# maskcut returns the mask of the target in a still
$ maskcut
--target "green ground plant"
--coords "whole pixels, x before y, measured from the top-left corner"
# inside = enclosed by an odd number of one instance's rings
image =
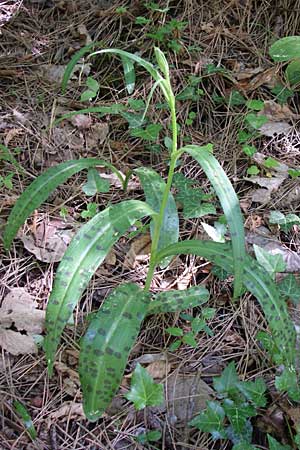
[[[99,212],[81,227],[73,239],[58,267],[53,288],[48,302],[46,314],[46,334],[44,345],[50,376],[53,370],[53,364],[62,333],[91,278],[114,244],[135,223],[150,217],[151,251],[148,272],[143,289],[134,283],[122,284],[112,291],[92,319],[80,344],[79,372],[83,394],[84,411],[89,421],[96,421],[103,413],[118,390],[128,358],[146,315],[178,311],[202,305],[209,299],[209,292],[202,286],[195,286],[185,291],[172,291],[154,295],[150,293],[151,282],[157,266],[166,267],[175,254],[195,254],[207,259],[234,276],[233,298],[237,299],[246,288],[257,298],[264,312],[274,342],[280,350],[280,363],[285,370],[276,382],[283,390],[292,389],[295,399],[298,394],[298,381],[295,366],[295,331],[287,310],[286,304],[282,301],[270,276],[258,266],[256,261],[246,254],[243,221],[237,196],[226,174],[214,156],[212,143],[204,146],[190,145],[178,148],[178,127],[176,115],[176,101],[171,85],[169,66],[164,54],[155,47],[156,65],[136,55],[117,49],[106,49],[95,52],[92,56],[112,54],[120,57],[126,70],[133,70],[134,65],[139,65],[150,74],[154,82],[153,87],[146,102],[146,111],[155,89],[160,88],[170,112],[170,126],[171,130],[168,173],[166,182],[152,168],[140,167],[133,171],[140,180],[147,201],[128,200],[110,206]],[[231,243],[191,240],[179,242],[179,219],[176,204],[171,189],[176,168],[184,153],[198,162],[209,179],[223,209],[231,238]],[[19,228],[35,209],[62,183],[79,171],[88,170],[90,175],[87,183],[94,191],[103,188],[93,170],[98,166],[103,166],[117,174],[125,190],[129,175],[124,179],[117,169],[105,161],[92,158],[84,158],[64,162],[47,170],[35,180],[22,194],[11,211],[4,234],[4,242],[6,249],[10,248]],[[84,55],[98,44],[93,44],[81,49],[72,59],[67,68],[63,82],[64,91],[76,62]],[[113,113],[122,110],[118,104],[108,110]],[[98,112],[109,112],[99,106]]]

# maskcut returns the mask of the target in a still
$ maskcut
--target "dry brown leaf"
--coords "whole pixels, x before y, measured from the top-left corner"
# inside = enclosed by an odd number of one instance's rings
[[[262,115],[266,116],[269,120],[276,122],[278,122],[282,120],[285,120],[294,118],[298,118],[298,116],[293,113],[288,106],[289,105],[281,105],[271,100],[269,100],[264,102],[264,108],[260,111],[259,111],[258,115]]]
[[[108,123],[102,122],[104,123],[98,122],[100,123],[96,123],[91,126],[89,131],[86,136],[86,145],[88,149],[89,150],[93,149],[98,148],[99,144],[102,144],[105,140],[109,132],[109,127]]]
[[[287,122],[277,122],[269,121],[269,122],[265,124],[261,127],[259,129],[260,133],[265,136],[272,137],[283,134],[283,135],[287,135],[291,132],[292,128]]]
[[[107,255],[104,261],[104,264],[111,265],[111,266],[115,266],[117,261],[116,254],[114,250],[115,249],[111,249]]]
[[[91,37],[87,30],[86,26],[84,24],[80,24],[77,29],[80,39],[84,40],[84,44],[87,45],[91,43],[92,41]]]
[[[85,419],[85,415],[84,415],[82,403],[64,402],[62,406],[48,416],[47,422],[48,428],[52,425],[54,421],[58,421],[58,420],[63,422],[67,420],[72,420],[70,419],[78,420]]]
[[[76,127],[81,130],[86,130],[90,128],[92,124],[92,119],[89,115],[85,114],[78,114],[74,116],[73,116],[69,119],[72,124]]]
[[[74,229],[70,229],[70,225],[65,223],[63,220],[55,219],[57,220],[45,221],[41,222],[36,228],[35,235],[31,234],[20,236],[25,248],[36,256],[36,258],[44,262],[57,262],[61,260],[71,240],[75,233]]]
[[[11,141],[18,135],[21,133],[23,133],[23,129],[21,128],[11,128],[7,133],[4,139],[4,145],[7,146],[8,146]]]
[[[272,68],[266,70],[254,77],[249,83],[247,89],[252,91],[257,89],[261,86],[264,85],[270,88],[270,89],[274,88],[276,84],[278,84],[279,81],[277,73],[277,69],[276,67],[272,67]]]
[[[36,309],[36,304],[30,294],[27,293],[24,288],[16,288],[11,290],[9,294],[4,299],[0,311],[0,346],[5,350],[14,355],[33,353],[37,353],[38,350],[34,340],[33,335],[39,334],[43,331],[45,318],[45,312],[40,310]],[[17,330],[19,331],[12,330],[8,329],[13,325]],[[27,334],[22,333],[26,330]]]
[[[159,360],[151,363],[146,367],[147,371],[152,377],[152,378],[161,380],[167,376],[171,369],[171,367],[170,363],[166,360]]]
[[[131,245],[130,249],[127,253],[124,260],[124,266],[128,268],[135,268],[138,262],[147,259],[150,253],[151,245],[151,238],[149,233],[141,235],[134,240]]]

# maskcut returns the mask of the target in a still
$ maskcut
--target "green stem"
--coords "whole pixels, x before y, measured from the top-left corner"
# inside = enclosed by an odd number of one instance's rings
[[[170,163],[167,181],[165,189],[163,195],[159,213],[155,221],[154,225],[154,229],[152,242],[151,247],[151,254],[147,276],[145,284],[144,290],[149,291],[151,283],[156,267],[156,257],[160,235],[161,228],[168,200],[169,193],[171,188],[176,162],[179,156],[177,149],[177,128],[176,115],[175,100],[173,97],[170,106],[171,113],[172,133],[172,150],[170,159]]]

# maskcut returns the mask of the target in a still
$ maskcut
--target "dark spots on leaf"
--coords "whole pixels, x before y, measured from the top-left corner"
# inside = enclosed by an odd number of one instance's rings
[[[66,305],[69,310],[73,310],[73,304],[71,303],[69,303]]]
[[[58,305],[59,303],[59,301],[55,299],[53,300],[52,301],[53,306],[54,305]]]
[[[132,314],[129,312],[124,312],[123,315],[124,318],[132,319]]]
[[[84,233],[83,237],[88,240],[92,240],[92,236],[86,233]]]
[[[73,257],[69,256],[64,256],[64,260],[67,261],[73,262],[71,261],[73,261]]]
[[[114,374],[115,372],[115,368],[111,367],[109,367],[106,369],[108,373]]]
[[[101,336],[105,336],[106,334],[106,330],[102,328],[99,328],[97,331],[97,333]]]
[[[99,349],[95,349],[93,353],[94,353],[95,356],[103,356],[104,354],[104,352],[103,351]]]
[[[124,349],[124,351],[129,352],[131,349],[131,347],[127,346],[125,346]]]
[[[101,313],[106,315],[110,314],[110,310],[106,309],[102,309],[101,312],[103,312]]]
[[[107,347],[105,351],[108,355],[113,355],[114,352],[112,348],[108,347]]]
[[[144,316],[144,313],[138,312],[137,315],[136,314],[138,320],[142,320]]]
[[[68,285],[68,283],[66,281],[62,280],[61,279],[58,283],[59,285],[63,287],[67,287]]]
[[[91,391],[92,393],[92,386],[88,384],[86,386],[86,391],[90,393]]]
[[[122,354],[119,352],[115,352],[114,355],[117,359],[121,359],[122,358]]]
[[[103,393],[101,390],[97,390],[96,393],[97,395],[102,397]]]
[[[97,251],[103,251],[104,249],[101,245],[97,245],[96,248]]]

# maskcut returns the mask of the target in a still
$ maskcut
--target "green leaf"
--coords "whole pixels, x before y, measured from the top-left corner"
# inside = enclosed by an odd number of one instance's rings
[[[295,305],[299,304],[300,302],[300,284],[296,279],[296,277],[292,274],[288,274],[284,279],[279,282],[277,286],[278,286],[280,292],[283,296],[291,299]]]
[[[101,177],[96,169],[92,168],[88,170],[87,181],[83,186],[82,189],[84,193],[88,196],[93,196],[97,193],[106,193],[110,190],[110,185],[109,181]]]
[[[131,131],[131,135],[138,138],[142,139],[146,141],[152,142],[157,140],[159,136],[160,131],[162,130],[162,126],[159,124],[150,124],[144,129],[139,128],[135,128]]]
[[[239,91],[235,90],[233,90],[230,94],[228,99],[226,99],[229,106],[231,107],[236,106],[243,105],[246,103],[246,99],[245,98]]]
[[[250,109],[258,111],[262,110],[264,107],[264,101],[260,100],[256,100],[254,99],[252,100],[248,100],[246,103],[247,107]]]
[[[248,381],[238,382],[236,385],[240,392],[245,396],[248,401],[251,401],[256,408],[265,407],[267,402],[265,394],[267,388],[265,382],[262,378],[259,378],[254,381]]]
[[[183,336],[182,341],[183,343],[188,345],[192,347],[192,348],[196,348],[198,345],[198,343],[195,338],[193,334],[193,333],[189,332],[191,333],[187,333]]]
[[[97,214],[98,210],[98,204],[94,202],[92,202],[87,204],[86,210],[83,210],[80,215],[81,215],[81,217],[85,219],[92,218]]]
[[[284,262],[282,254],[274,254],[274,255],[270,253],[264,249],[254,244],[253,248],[254,248],[255,255],[257,260],[263,269],[266,270],[273,279],[275,278],[275,274],[279,272],[284,272],[286,268],[286,263]]]
[[[173,179],[173,185],[177,188],[178,192],[175,197],[177,202],[179,202],[183,209],[183,215],[184,219],[194,218],[198,218],[210,214],[215,214],[216,212],[214,205],[203,202],[205,195],[202,189],[193,187],[195,185],[195,181],[190,179],[186,177],[181,173],[175,173]]]
[[[97,94],[98,90],[99,90],[100,86],[97,80],[96,80],[91,77],[87,77],[86,81],[86,85],[89,89]]]
[[[182,291],[177,290],[161,292],[155,296],[154,300],[151,301],[149,305],[147,315],[181,311],[199,306],[205,303],[209,300],[210,295],[208,290],[202,286],[194,286]]]
[[[280,227],[284,232],[288,232],[293,226],[294,225],[300,225],[300,217],[295,214],[291,213],[285,215],[279,211],[271,211],[270,214],[269,220],[270,224],[276,224],[280,225]]]
[[[283,445],[281,444],[271,436],[269,434],[268,436],[269,450],[292,450],[290,446],[288,445]]]
[[[155,442],[161,439],[162,435],[162,432],[158,430],[154,430],[147,432],[148,433],[141,434],[136,437],[136,441],[142,444],[145,444],[149,442]]]
[[[244,403],[238,404],[233,401],[234,400],[229,399],[225,399],[223,403],[223,407],[227,417],[229,420],[235,433],[245,438],[244,434],[247,429],[247,422],[249,418],[256,415],[256,410],[253,406],[248,403]]]
[[[235,445],[234,446],[232,449],[233,450],[258,450],[258,448],[246,442],[243,441]]]
[[[51,376],[55,353],[63,330],[83,292],[94,273],[105,258],[114,243],[124,234],[126,230],[143,216],[155,214],[146,203],[135,200],[129,200],[107,208],[99,213],[94,217],[79,230],[71,242],[64,255],[57,270],[55,281],[48,303],[46,314],[46,327],[47,333],[44,343],[49,373]]]
[[[292,87],[299,84],[300,82],[300,59],[296,59],[290,63],[287,67],[285,72],[286,78],[289,83]]]
[[[251,145],[243,145],[242,148],[243,151],[247,156],[252,157],[257,151],[256,147]]]
[[[237,391],[237,387],[236,385],[239,381],[234,362],[231,362],[223,371],[220,377],[215,377],[213,381],[214,389],[219,393],[217,394],[228,395],[234,395]]]
[[[169,327],[165,329],[166,332],[172,336],[174,336],[179,337],[183,335],[183,330],[181,328],[175,327]]]
[[[145,18],[147,17],[139,16],[135,18],[135,24],[138,25],[147,25],[152,22],[150,21],[152,20]]]
[[[270,47],[269,51],[270,55],[274,61],[279,62],[289,61],[289,60],[300,57],[300,36],[289,36],[278,40]]]
[[[244,261],[246,253],[245,248],[245,240],[243,223],[243,219],[240,208],[238,198],[227,176],[218,162],[211,152],[212,148],[211,144],[201,147],[191,145],[182,148],[181,150],[190,154],[200,165],[209,179],[218,196],[228,223],[229,228],[231,235],[234,260],[234,274],[235,278],[234,283],[234,296],[237,297],[240,293],[242,288],[244,267]]]
[[[251,165],[247,170],[247,175],[256,175],[260,173],[260,171],[256,165]]]
[[[87,101],[88,101],[94,98],[95,96],[96,98],[97,93],[91,90],[87,90],[85,91],[81,94],[80,101],[84,102]]]
[[[126,398],[134,403],[134,407],[139,411],[147,406],[158,406],[162,404],[164,399],[163,386],[155,383],[149,373],[138,363],[134,371],[132,376],[131,387],[130,391],[125,395]]]
[[[299,403],[300,399],[300,389],[298,375],[295,369],[293,368],[286,367],[281,375],[275,377],[275,386],[279,391],[283,392],[287,392],[290,398],[291,399]]]
[[[37,437],[37,433],[35,428],[31,417],[26,407],[20,402],[16,400],[14,400],[13,405],[17,413],[21,418],[23,421],[23,423],[27,432],[32,440],[35,440]]]
[[[276,286],[266,271],[259,267],[256,260],[247,255],[245,259],[244,283],[246,287],[258,300],[263,310],[273,336],[273,340],[280,352],[282,357],[282,362],[288,367],[293,368],[295,365],[296,349],[296,335],[294,325],[289,316],[286,304],[279,295]],[[222,244],[210,241],[189,240],[173,244],[159,252],[157,256],[157,262],[166,257],[171,255],[182,254],[192,254],[200,256],[209,260],[218,265],[228,272],[232,273],[234,264],[234,258],[231,252],[231,247],[226,244]]]
[[[65,94],[67,84],[72,74],[75,67],[78,62],[85,54],[89,52],[96,47],[102,46],[104,42],[92,42],[79,50],[79,51],[74,54],[67,66],[63,76],[61,90],[62,88],[62,94]]]
[[[102,160],[89,158],[83,159],[67,161],[50,168],[34,180],[23,192],[15,204],[9,216],[7,224],[4,233],[4,245],[7,250],[10,246],[20,227],[35,209],[37,209],[58,186],[66,181],[66,180],[79,171],[100,165],[107,167],[113,172],[123,181],[123,179],[119,172],[110,164]]]
[[[262,115],[258,115],[254,113],[250,113],[245,116],[245,120],[248,125],[256,130],[259,130],[262,126],[268,122],[268,118],[266,116]]]
[[[215,242],[219,242],[224,243],[225,241],[226,226],[217,222],[214,223],[215,226],[212,226],[203,222],[201,222],[201,224],[205,231],[211,239],[215,241]]]
[[[150,299],[149,294],[143,291],[136,285],[131,283],[118,286],[105,300],[100,309],[92,320],[84,337],[81,342],[81,347],[79,365],[79,372],[83,395],[83,407],[87,420],[94,421],[98,420],[112,400],[120,385],[130,351],[135,342]]]
[[[138,176],[144,191],[147,202],[156,213],[159,213],[166,184],[160,176],[153,169],[142,167],[134,171]],[[158,245],[158,250],[178,241],[179,233],[179,219],[175,201],[171,192],[168,194],[168,199],[164,213],[162,225],[160,231],[160,235]],[[153,237],[154,229],[154,224],[152,220],[150,227],[151,237]],[[169,264],[170,258],[164,261],[161,265],[161,267],[165,267]]]
[[[288,99],[292,97],[295,93],[292,89],[289,89],[283,85],[279,83],[280,84],[276,84],[274,88],[270,91],[276,96],[276,100],[280,105],[287,103]]]
[[[166,58],[164,54],[158,47],[154,47],[154,52],[157,63],[161,71],[164,75],[166,79],[169,79],[169,66]]]
[[[123,56],[121,59],[122,60],[124,76],[126,89],[129,95],[130,95],[134,92],[135,86],[135,80],[136,78],[134,64],[128,57]]]
[[[272,169],[273,168],[275,168],[279,166],[279,162],[275,159],[271,157],[269,157],[265,159],[263,163],[264,167]]]
[[[190,420],[189,425],[193,426],[202,431],[205,432],[211,433],[214,440],[219,439],[225,438],[226,436],[224,425],[225,414],[224,410],[221,405],[217,402],[212,401],[208,401],[206,410],[202,412],[191,421]]]

